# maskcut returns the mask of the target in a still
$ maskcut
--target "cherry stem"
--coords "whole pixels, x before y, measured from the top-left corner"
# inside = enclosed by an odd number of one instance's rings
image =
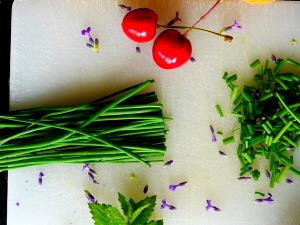
[[[202,28],[195,27],[179,26],[170,26],[157,24],[157,27],[162,28],[166,28],[183,29],[188,29],[186,28],[193,30],[197,30],[213,34],[221,37],[228,40],[232,40],[233,38],[232,36],[226,35],[209,30]]]
[[[196,25],[210,15],[210,13],[224,0],[217,0],[215,4],[202,16],[190,27],[189,28],[189,29],[182,35],[187,36],[188,33],[196,27]]]

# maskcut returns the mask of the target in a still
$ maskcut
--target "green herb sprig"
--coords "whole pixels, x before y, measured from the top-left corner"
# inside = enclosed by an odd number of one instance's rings
[[[278,59],[273,70],[269,67],[268,59],[264,65],[258,58],[250,66],[257,71],[254,77],[255,85],[251,86],[245,85],[241,91],[234,81],[238,78],[235,74],[230,76],[226,72],[223,77],[231,91],[231,98],[233,101],[233,109],[232,114],[240,123],[241,130],[240,143],[237,150],[237,154],[241,165],[240,175],[242,176],[249,172],[254,180],[258,180],[260,176],[260,172],[254,168],[256,158],[261,157],[266,158],[269,162],[269,169],[271,173],[270,187],[274,187],[275,183],[280,183],[288,172],[300,177],[300,172],[294,166],[293,150],[297,148],[300,137],[300,75],[290,72],[283,72],[284,67],[288,65],[300,70],[300,64],[292,59]],[[227,137],[223,142],[227,145],[229,141]]]
[[[125,218],[122,214],[118,209],[111,205],[101,204],[97,203],[89,203],[90,212],[91,212],[93,220],[95,225],[163,225],[163,220],[159,220],[155,221],[149,219],[153,211],[156,204],[156,196],[147,197],[143,200],[136,202],[132,199],[127,200],[123,195],[119,193],[119,197],[118,199],[121,205],[122,210],[125,216]]]
[[[0,115],[0,172],[7,170],[30,166],[54,163],[86,163],[90,164],[103,162],[118,163],[126,163],[139,162],[149,166],[149,162],[161,161],[166,151],[165,140],[166,131],[165,124],[165,119],[162,114],[162,105],[157,102],[157,96],[154,92],[139,94],[153,83],[153,80],[148,80],[140,84],[125,89],[90,103],[77,106],[65,107],[49,107],[29,109],[12,112],[4,115]]]

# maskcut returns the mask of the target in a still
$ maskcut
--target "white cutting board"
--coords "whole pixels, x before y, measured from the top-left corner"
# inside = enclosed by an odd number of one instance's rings
[[[272,191],[275,200],[271,205],[254,203],[254,191],[269,191],[267,181],[263,175],[260,182],[238,181],[239,165],[235,154],[236,144],[224,147],[221,143],[213,145],[210,140],[209,124],[213,124],[216,128],[229,131],[236,125],[234,120],[229,114],[231,107],[228,90],[221,78],[225,70],[238,73],[241,83],[250,80],[253,73],[248,66],[256,57],[269,58],[272,53],[278,56],[300,59],[300,44],[292,46],[289,41],[294,37],[300,39],[300,2],[277,2],[271,5],[261,6],[252,6],[236,0],[226,1],[201,25],[216,31],[236,20],[242,24],[243,30],[230,33],[236,38],[230,45],[219,38],[206,33],[192,32],[189,37],[193,44],[193,56],[197,59],[197,63],[188,63],[180,69],[167,71],[161,70],[154,65],[151,55],[151,42],[141,46],[141,55],[135,52],[136,45],[122,34],[120,24],[125,12],[118,7],[118,3],[129,4],[134,7],[149,7],[155,9],[159,16],[159,23],[167,23],[179,10],[184,24],[191,24],[214,2],[201,0],[187,1],[174,0],[128,1],[99,0],[15,0],[13,8],[10,94],[11,110],[36,106],[80,104],[150,78],[157,80],[154,87],[164,105],[165,115],[175,119],[167,124],[170,130],[167,141],[168,151],[165,159],[174,159],[174,165],[164,169],[160,163],[150,169],[140,165],[97,165],[99,186],[92,184],[79,166],[65,165],[57,165],[29,168],[9,172],[8,215],[8,225],[93,225],[83,192],[84,188],[90,190],[100,202],[111,203],[117,205],[117,191],[138,200],[145,196],[142,191],[145,184],[149,184],[149,194],[157,194],[159,202],[163,197],[178,208],[174,211],[161,210],[158,205],[155,211],[155,219],[163,218],[166,225],[300,225],[300,182],[290,185],[283,183],[279,185]],[[85,40],[81,37],[80,30],[88,26],[93,27],[93,35],[100,39],[101,50],[98,55],[85,47]],[[223,211],[217,213],[205,211],[205,199],[211,199]],[[173,194],[168,191],[168,185],[185,180],[190,183]],[[215,103],[220,103],[226,116],[221,120],[214,110]],[[37,181],[39,171],[45,172],[44,183],[41,187]],[[218,149],[227,152],[229,158],[224,158],[218,155]],[[135,173],[137,178],[134,182],[129,179],[130,173]],[[300,168],[299,153],[297,163]]]

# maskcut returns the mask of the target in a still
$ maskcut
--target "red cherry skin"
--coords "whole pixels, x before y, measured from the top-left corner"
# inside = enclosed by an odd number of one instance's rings
[[[156,64],[160,67],[164,69],[174,69],[180,67],[190,59],[192,54],[192,46],[190,41],[178,31],[173,29],[167,29],[160,34],[156,39],[153,45],[152,52],[153,58]]]
[[[151,40],[155,37],[156,33],[156,27],[158,19],[158,17],[156,13],[152,10],[147,8],[140,8],[133,10],[126,14],[122,22],[122,28],[127,37],[136,42],[141,43],[147,42]]]

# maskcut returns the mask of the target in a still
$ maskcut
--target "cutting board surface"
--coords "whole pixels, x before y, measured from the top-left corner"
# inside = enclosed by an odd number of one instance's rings
[[[159,210],[159,202],[155,212],[155,218],[163,218],[166,225],[300,225],[300,181],[290,185],[283,183],[272,190],[275,201],[271,204],[259,204],[254,201],[254,191],[269,192],[268,182],[263,175],[260,182],[238,181],[239,164],[235,154],[236,144],[225,146],[211,143],[210,139],[209,124],[228,133],[237,125],[229,113],[231,108],[228,90],[221,78],[224,71],[238,74],[240,84],[250,81],[253,74],[248,65],[256,58],[269,59],[271,55],[300,59],[300,44],[292,46],[290,42],[292,38],[300,38],[300,4],[295,2],[277,2],[271,5],[259,6],[252,6],[236,0],[226,1],[207,20],[202,23],[202,27],[218,30],[236,20],[242,24],[243,30],[230,32],[235,38],[232,43],[226,43],[221,39],[206,33],[193,32],[188,36],[193,44],[193,55],[197,62],[188,63],[179,69],[167,71],[157,68],[151,57],[152,42],[140,46],[141,54],[135,52],[135,44],[122,35],[120,24],[125,12],[118,7],[119,3],[129,4],[134,7],[148,7],[154,9],[159,15],[159,23],[167,23],[179,11],[184,24],[191,24],[214,2],[201,0],[187,1],[174,0],[128,1],[102,0],[15,0],[13,8],[10,95],[11,110],[38,106],[59,105],[71,105],[84,103],[120,89],[151,78],[156,80],[154,87],[165,107],[164,112],[166,116],[174,118],[168,125],[169,131],[167,139],[168,150],[166,160],[173,159],[175,164],[164,169],[161,164],[153,165],[150,169],[140,165],[95,165],[99,185],[92,184],[80,165],[56,165],[28,168],[9,172],[8,215],[8,225],[93,225],[83,191],[88,188],[100,202],[117,204],[117,191],[139,200],[145,196],[142,192],[144,185],[149,184],[149,194],[158,194],[158,202],[164,198],[177,207],[175,211]],[[99,38],[101,48],[98,55],[85,46],[85,40],[79,32],[89,25],[93,30],[93,35]],[[205,199],[211,199],[223,211],[216,213],[205,210]],[[187,180],[189,184],[175,192],[168,192],[168,185]],[[214,109],[215,103],[220,103],[225,113],[225,119],[220,119]],[[37,180],[39,171],[45,172],[44,185],[39,185]],[[227,158],[218,155],[218,150],[222,150],[229,154]],[[132,172],[138,178],[133,181],[129,178]],[[296,164],[300,167],[299,150]],[[263,172],[265,167],[261,164],[260,168]]]

